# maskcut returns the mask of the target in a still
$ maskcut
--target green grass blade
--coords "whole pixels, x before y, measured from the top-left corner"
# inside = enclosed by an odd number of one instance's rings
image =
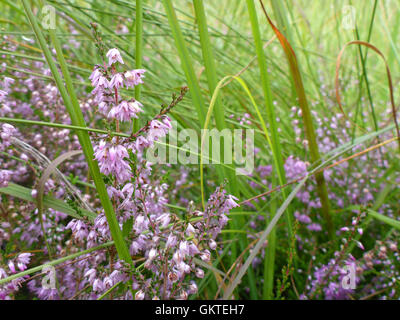
[[[253,0],[247,0],[247,5],[250,18],[257,55],[261,78],[261,82],[263,91],[268,120],[271,130],[272,150],[275,161],[275,167],[280,185],[284,185],[286,181],[285,173],[283,165],[283,159],[277,127],[276,116],[272,100],[272,96],[265,57],[259,27],[255,6]],[[271,233],[269,240],[270,244],[266,249],[265,269],[264,280],[264,286],[263,295],[265,299],[269,299],[272,297],[273,285],[274,263],[275,251],[275,227]],[[292,237],[292,223],[290,214],[287,210],[286,215],[289,237]],[[283,190],[282,195],[285,200],[286,194]],[[276,207],[275,203],[272,207]],[[275,181],[273,188],[276,184]]]
[[[367,213],[372,217],[375,219],[380,221],[398,230],[400,230],[400,221],[398,221],[379,213],[373,210],[369,209],[367,209]]]
[[[163,0],[164,5],[168,18],[168,19],[178,52],[183,71],[184,71],[194,106],[195,106],[199,120],[200,127],[202,127],[205,120],[205,116],[204,103],[199,84],[194,71],[193,64],[186,46],[182,32],[180,28],[178,20],[175,11],[171,2],[171,0]]]
[[[143,49],[143,0],[136,0],[136,19],[135,23],[136,27],[135,34],[136,45],[135,52],[135,65],[136,69],[142,69]],[[141,86],[135,86],[135,99],[140,101]],[[133,124],[133,132],[137,132],[139,129],[139,119],[134,119]]]

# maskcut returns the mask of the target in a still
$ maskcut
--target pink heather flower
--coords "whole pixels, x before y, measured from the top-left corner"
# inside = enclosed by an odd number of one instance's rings
[[[100,171],[106,175],[112,174],[111,175],[115,176],[118,183],[123,183],[131,178],[131,169],[127,161],[124,160],[124,158],[128,158],[129,155],[125,147],[121,145],[111,146],[107,145],[103,139],[99,144],[95,146],[94,158],[99,162]]]
[[[106,88],[109,88],[109,82],[107,78],[103,76],[100,76],[94,84],[95,87],[93,91],[92,90],[92,94],[96,95],[97,94],[102,94]]]
[[[170,128],[162,122],[158,120],[152,120],[150,124],[150,127],[146,138],[151,144],[155,141],[158,141],[158,139],[165,136],[168,132]]]
[[[3,279],[7,277],[7,274],[3,268],[0,268],[0,279]]]
[[[209,242],[209,246],[211,250],[215,250],[217,248],[217,244],[212,238]]]
[[[2,125],[2,131],[0,135],[1,139],[2,137],[3,142],[6,147],[10,145],[10,140],[11,136],[15,135],[15,134],[17,130],[11,125],[6,123]]]
[[[8,263],[8,266],[11,273],[16,273],[16,271],[14,263],[11,259]]]
[[[83,221],[75,219],[73,219],[67,224],[66,229],[71,229],[74,235],[74,237],[80,241],[83,241],[88,236],[88,232],[86,224]]]
[[[357,247],[358,247],[362,250],[366,250],[365,249],[363,245],[360,241],[355,240]]]
[[[93,86],[97,87],[108,88],[109,88],[109,83],[108,79],[104,76],[100,74],[100,76],[99,76],[92,82]]]
[[[174,247],[177,243],[177,237],[171,234],[170,233],[167,239],[166,244],[165,243],[166,248],[170,248]]]
[[[197,255],[195,254],[200,254],[200,251],[196,245],[192,242],[191,242],[189,246],[189,255],[192,256]]]
[[[105,277],[103,282],[105,287],[105,289],[109,289],[110,288],[114,285],[113,280],[109,277]]]
[[[31,255],[33,255],[30,253],[23,253],[19,255],[18,254],[17,261],[17,265],[20,271],[23,271],[27,269],[27,265],[29,264]]]
[[[38,191],[36,189],[32,189],[31,194],[32,197],[34,198],[38,197],[37,196]]]
[[[104,291],[105,287],[104,289],[104,284],[102,280],[98,279],[96,279],[93,284],[93,290],[96,292],[100,292]]]
[[[195,272],[196,276],[196,277],[201,278],[205,277],[204,276],[204,271],[202,269],[198,268],[197,268]]]
[[[107,102],[103,101],[101,101],[98,106],[99,112],[103,114],[103,115],[107,115],[107,114],[109,111],[109,104]]]
[[[151,144],[145,137],[141,136],[139,136],[134,143],[134,149],[140,152],[144,149],[150,146]]]
[[[226,200],[225,205],[227,208],[229,210],[235,207],[239,207],[239,203],[238,205],[235,201],[238,201],[238,197],[237,199],[236,197],[232,195],[228,195]]]
[[[192,224],[189,223],[187,228],[185,232],[187,236],[191,236],[195,234],[195,229],[192,225]]]
[[[114,48],[108,51],[106,55],[109,60],[109,66],[110,66],[114,63],[118,61],[119,62],[122,64],[124,64],[123,60],[120,53],[118,49]]]
[[[186,256],[184,255],[189,255],[190,251],[189,253],[189,246],[187,242],[188,241],[181,241],[179,245],[179,249],[180,253],[184,258]]]
[[[149,220],[144,217],[143,215],[138,215],[136,219],[134,224],[134,228],[137,233],[141,233],[147,230],[148,230]]]
[[[109,87],[111,88],[115,88],[117,89],[123,85],[123,78],[122,74],[118,73],[116,73],[112,78],[110,82],[109,83]]]
[[[322,230],[322,228],[320,224],[316,223],[311,223],[313,224],[310,224],[306,227],[311,231],[316,231],[318,232]]]
[[[144,292],[142,290],[138,290],[140,291],[136,292],[135,296],[135,300],[144,300],[145,296]]]
[[[183,300],[187,300],[188,298],[188,293],[184,290],[183,289],[180,293],[179,299]]]
[[[165,213],[161,215],[157,218],[157,220],[155,221],[160,222],[160,226],[163,228],[166,228],[168,225],[170,221],[170,214],[166,213]]]
[[[12,171],[6,170],[0,170],[0,187],[7,187],[9,182],[11,179],[11,177]]]
[[[162,123],[167,127],[165,128],[172,129],[171,119],[167,116],[163,116],[162,121]]]
[[[343,232],[348,232],[349,230],[349,228],[347,227],[342,227],[340,230]]]
[[[201,252],[200,258],[204,261],[209,262],[211,258],[211,255],[209,251],[208,250],[204,250],[202,254]]]
[[[156,258],[157,254],[157,250],[154,248],[153,248],[149,251],[148,258],[151,262],[154,258]]]
[[[93,284],[94,280],[96,276],[96,270],[94,269],[89,269],[85,274],[84,276],[88,278],[89,283]]]
[[[189,290],[188,290],[190,294],[196,294],[198,290],[198,288],[195,282],[193,281],[191,281],[189,285]]]
[[[295,215],[295,217],[298,221],[302,223],[307,224],[311,223],[312,221],[309,216],[308,216],[305,214],[300,214],[297,210],[294,215]]]
[[[139,84],[142,84],[143,82],[142,78],[144,78],[143,74],[147,71],[143,69],[134,69],[136,70],[126,71],[124,74],[126,87],[129,88],[129,87],[133,87]]]
[[[99,79],[102,75],[102,73],[97,69],[99,68],[95,68],[91,75],[89,76],[89,80],[90,79],[93,86],[96,86],[97,82],[98,84]]]
[[[122,121],[129,121],[133,118],[138,118],[137,113],[141,112],[143,110],[139,108],[143,105],[140,102],[136,101],[132,101],[128,102],[126,101],[122,101],[118,106],[114,106],[110,111],[108,115],[109,118],[113,118]]]
[[[8,94],[6,91],[0,90],[0,102],[2,102]]]

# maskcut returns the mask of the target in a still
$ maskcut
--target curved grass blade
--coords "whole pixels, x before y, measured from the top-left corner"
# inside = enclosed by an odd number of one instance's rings
[[[65,153],[60,156],[50,163],[43,173],[38,183],[37,194],[37,206],[39,213],[40,220],[41,219],[43,212],[44,207],[43,204],[43,200],[45,184],[46,182],[49,178],[52,173],[56,170],[58,165],[72,157],[83,153],[82,152],[81,150],[76,150],[78,151],[73,151]]]
[[[399,147],[400,152],[400,131],[397,119],[397,115],[396,108],[394,100],[393,88],[393,84],[390,69],[385,57],[381,51],[377,48],[371,44],[367,42],[358,40],[347,42],[340,52],[337,58],[336,66],[335,79],[335,85],[336,99],[338,103],[340,109],[345,118],[351,121],[346,114],[341,103],[339,79],[339,71],[341,64],[341,59],[344,52],[347,47],[354,44],[367,47],[367,48],[371,49],[379,55],[383,60],[385,64],[388,81],[392,111],[393,119],[395,126],[398,139]],[[353,122],[356,126],[357,124]]]

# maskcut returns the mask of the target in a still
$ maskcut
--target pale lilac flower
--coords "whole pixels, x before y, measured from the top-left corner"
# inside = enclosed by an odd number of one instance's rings
[[[195,235],[196,232],[195,229],[192,224],[189,223],[185,232],[187,236],[190,236]]]
[[[192,256],[197,255],[195,254],[200,254],[200,251],[196,245],[191,241],[189,245],[189,255]]]
[[[357,248],[358,246],[361,250],[365,250],[364,246],[363,245],[360,241],[354,240],[356,242]]]
[[[134,149],[140,152],[141,152],[146,148],[150,146],[151,144],[144,136],[140,136],[135,140],[134,145]]]
[[[109,83],[109,87],[112,88],[116,88],[116,89],[120,88],[123,84],[123,78],[122,74],[118,73],[116,73],[111,79],[111,81]]]
[[[94,84],[95,88],[92,90],[92,94],[97,95],[102,95],[105,89],[109,88],[109,83],[108,79],[104,76],[103,77],[102,75],[98,77]]]
[[[113,280],[109,277],[105,277],[103,281],[105,289],[109,289],[110,288],[114,285]]]
[[[157,250],[154,248],[153,248],[149,251],[148,258],[151,262],[154,258],[156,258],[157,254]]]
[[[143,69],[136,69],[134,70],[127,71],[124,73],[125,81],[127,88],[137,86],[135,85],[142,84],[143,82],[142,78],[144,78],[143,74],[147,71]]]
[[[135,300],[144,300],[145,296],[144,292],[141,290],[140,290],[136,292],[135,296]]]
[[[0,170],[0,187],[7,187],[12,175],[12,171],[8,170]]]
[[[311,218],[308,215],[304,214],[300,214],[297,210],[294,214],[295,218],[302,223],[307,224],[311,223],[312,222]]]
[[[226,200],[225,205],[227,208],[229,210],[235,207],[239,207],[239,206],[236,201],[238,201],[238,197],[237,199],[236,197],[232,195],[228,195]]]
[[[152,143],[159,140],[159,138],[164,137],[168,132],[170,128],[164,123],[158,120],[152,120],[150,124],[149,130],[146,139],[151,143]]]
[[[94,269],[89,269],[85,274],[84,276],[87,277],[90,284],[93,284],[94,280],[96,276],[96,270]]]
[[[103,139],[98,146],[96,144],[94,154],[95,158],[99,163],[100,171],[106,175],[114,175],[118,183],[123,183],[131,178],[131,169],[127,161],[123,160],[130,157],[125,147],[121,145],[113,145],[109,146]]]
[[[168,248],[170,248],[174,247],[177,243],[177,237],[171,234],[170,234],[167,239],[165,246]]]
[[[190,294],[196,294],[198,290],[198,288],[195,282],[193,281],[191,281],[189,285],[189,290],[188,290]]]
[[[7,277],[7,274],[3,268],[0,268],[0,279],[3,279]]]
[[[73,231],[74,236],[77,240],[82,241],[87,238],[88,234],[88,229],[85,223],[81,220],[76,219],[72,219],[68,224],[66,227],[66,229],[71,229],[72,233]]]
[[[6,91],[0,90],[0,102],[4,101],[5,98],[8,94]]]
[[[118,49],[114,48],[108,51],[106,55],[109,60],[109,66],[110,66],[116,62],[118,61],[119,62],[122,64],[124,64],[122,57]]]
[[[96,292],[100,292],[104,291],[105,288],[104,285],[103,281],[99,279],[96,279],[93,284],[93,290]]]
[[[209,242],[209,246],[211,250],[215,250],[217,248],[217,244],[212,238]]]
[[[18,254],[17,261],[17,265],[20,271],[23,271],[27,269],[27,265],[29,264],[31,255],[33,255],[30,253],[23,253],[19,255]]]
[[[180,293],[179,299],[183,300],[187,300],[188,297],[188,293],[184,290],[183,289]]]
[[[8,263],[8,266],[11,273],[16,273],[16,271],[14,263],[11,259]]]
[[[10,145],[10,138],[18,131],[11,125],[6,123],[2,125],[2,131],[0,135],[3,141],[4,146],[6,146],[6,147]]]
[[[109,110],[109,104],[105,101],[101,101],[98,106],[98,108],[100,112],[101,113],[106,116],[108,114]]]
[[[318,232],[322,230],[322,228],[320,224],[316,223],[312,223],[308,225],[307,224],[307,228],[311,231],[316,231]]]
[[[97,69],[99,68],[95,68],[94,70],[89,77],[89,79],[90,79],[93,86],[96,86],[97,82],[98,84],[99,79],[102,75],[102,73]]]
[[[197,268],[195,272],[196,276],[196,277],[200,278],[204,278],[204,271],[202,269],[198,268]]]
[[[184,258],[186,256],[184,255],[189,255],[189,246],[187,241],[181,241],[179,245],[179,249],[180,253]]]
[[[137,113],[142,112],[142,109],[140,108],[142,105],[140,102],[136,101],[122,101],[118,106],[114,106],[110,111],[108,115],[109,118],[113,118],[118,120],[121,121],[129,121],[133,118],[138,118]]]
[[[160,222],[160,226],[163,228],[166,228],[168,225],[170,221],[170,214],[166,213],[165,213],[161,215],[157,218],[157,222]]]
[[[201,253],[200,258],[204,261],[209,262],[211,258],[211,253],[207,250],[205,250]]]

